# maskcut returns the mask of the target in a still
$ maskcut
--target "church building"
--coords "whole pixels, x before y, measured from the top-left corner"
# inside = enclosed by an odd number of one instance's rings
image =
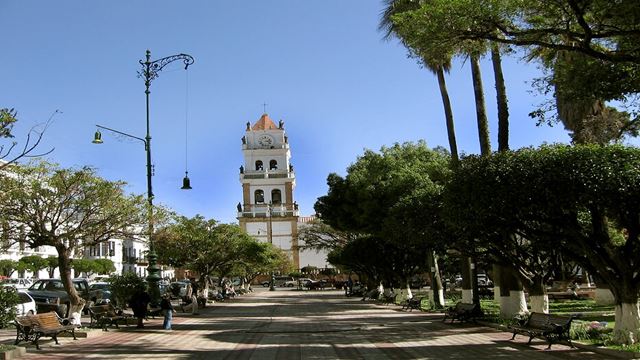
[[[288,140],[282,119],[277,126],[265,112],[254,125],[247,121],[245,134],[242,138],[242,147],[244,163],[240,168],[240,181],[242,185],[242,202],[238,204],[237,217],[241,228],[260,241],[269,242],[282,249],[288,254],[296,269],[300,269],[300,262],[297,237],[299,212],[297,204],[294,199],[294,191],[296,184],[295,174],[291,162],[291,154]]]

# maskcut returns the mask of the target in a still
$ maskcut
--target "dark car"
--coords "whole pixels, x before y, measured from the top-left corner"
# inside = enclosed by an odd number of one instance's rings
[[[106,282],[96,282],[89,286],[90,299],[93,303],[98,304],[103,304],[111,302],[111,284]]]
[[[27,291],[36,302],[38,314],[46,312],[55,311],[62,317],[68,317],[68,312],[70,303],[69,296],[65,290],[61,279],[41,279],[36,281]],[[73,279],[72,282],[79,296],[88,302],[90,301],[89,286],[86,279]]]
[[[328,286],[328,282],[324,279],[320,279],[322,280],[308,280],[304,285],[304,287],[308,288],[310,290],[316,290],[323,289]]]

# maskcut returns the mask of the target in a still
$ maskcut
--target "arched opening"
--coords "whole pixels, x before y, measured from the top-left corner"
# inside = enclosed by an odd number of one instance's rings
[[[270,160],[269,166],[269,170],[277,170],[278,166],[277,165],[277,161],[275,160]]]
[[[278,204],[278,205],[282,203],[282,199],[281,192],[279,189],[273,189],[271,193],[271,200],[273,205]]]
[[[256,204],[260,204],[264,203],[264,191],[259,189],[257,190],[256,190],[254,194],[255,202]]]
[[[262,171],[263,169],[263,162],[261,160],[257,160],[255,163],[255,170],[258,171]]]

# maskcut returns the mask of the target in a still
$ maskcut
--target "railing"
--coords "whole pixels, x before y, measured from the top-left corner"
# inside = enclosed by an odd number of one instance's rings
[[[269,213],[269,205],[265,204],[256,204],[254,205],[245,205],[242,210],[237,213],[239,218],[240,217],[267,218]],[[271,205],[271,217],[299,216],[298,204],[293,204]]]

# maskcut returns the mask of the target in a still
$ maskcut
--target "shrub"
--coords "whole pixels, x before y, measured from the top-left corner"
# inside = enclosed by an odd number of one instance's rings
[[[108,280],[111,284],[112,300],[115,300],[117,306],[121,308],[125,308],[127,302],[139,287],[145,287],[146,285],[145,280],[132,272],[127,272],[122,275],[114,275]]]
[[[0,287],[0,327],[3,328],[7,326],[11,321],[13,321],[16,315],[16,311],[15,306],[19,303],[19,298],[17,292],[15,288],[11,286],[5,287]]]
[[[607,322],[590,321],[592,322],[578,321],[574,321],[574,322],[570,330],[570,335],[572,339],[581,340],[585,340],[593,342],[604,343],[610,339],[610,335],[614,329],[607,327]]]

